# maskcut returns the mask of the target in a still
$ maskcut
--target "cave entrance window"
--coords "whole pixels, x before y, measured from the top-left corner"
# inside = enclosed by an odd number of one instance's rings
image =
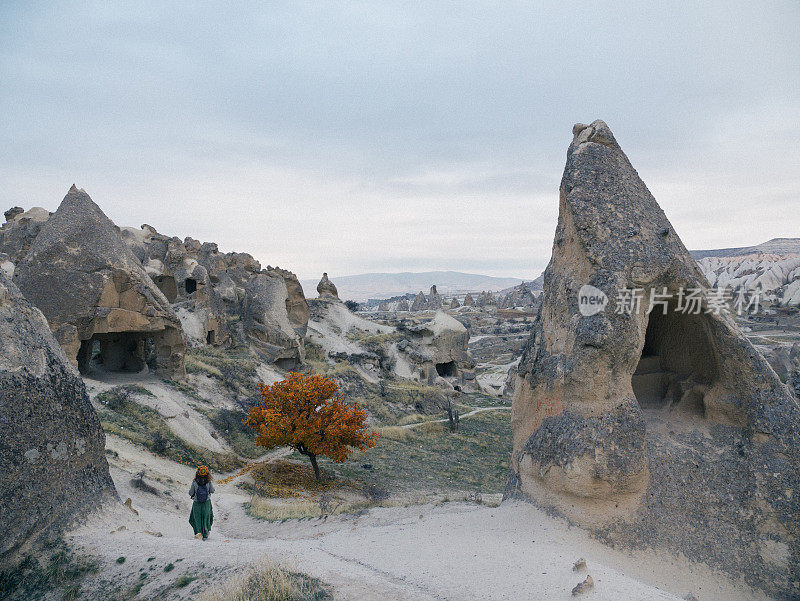
[[[439,376],[444,377],[453,377],[457,376],[457,367],[455,361],[448,361],[450,362],[439,363],[435,364],[436,371]]]
[[[215,344],[215,338],[216,338],[214,330],[209,330],[206,336],[206,340],[207,344],[211,345]]]
[[[638,402],[643,409],[679,408],[687,414],[705,416],[704,393],[718,375],[717,357],[706,314],[679,313],[670,305],[666,315],[659,306],[649,315],[641,357],[632,378],[632,388]]]
[[[197,280],[190,278],[186,278],[185,283],[185,288],[186,294],[194,293],[197,289]]]
[[[277,367],[283,370],[290,371],[295,370],[299,368],[300,364],[298,360],[294,358],[280,358],[274,361],[274,363]]]
[[[174,277],[167,275],[159,275],[155,277],[154,282],[170,303],[174,303],[176,301],[178,292]]]
[[[140,333],[134,332],[115,332],[117,333],[97,334],[90,339],[82,341],[78,354],[78,362],[81,373],[87,373],[93,369],[99,369],[107,371],[140,372],[145,368],[148,349],[152,352],[153,344],[148,345],[148,339]]]

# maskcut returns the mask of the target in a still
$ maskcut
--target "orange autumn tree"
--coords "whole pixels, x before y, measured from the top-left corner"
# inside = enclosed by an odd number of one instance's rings
[[[320,481],[320,472],[317,462],[317,456],[326,456],[335,461],[342,462],[356,449],[361,450],[373,447],[378,436],[375,432],[369,431],[366,424],[367,412],[357,404],[346,404],[338,390],[338,385],[331,379],[318,375],[305,376],[292,372],[286,379],[269,386],[259,384],[262,402],[251,409],[244,422],[256,432],[255,444],[267,448],[289,446],[310,459],[316,479]]]

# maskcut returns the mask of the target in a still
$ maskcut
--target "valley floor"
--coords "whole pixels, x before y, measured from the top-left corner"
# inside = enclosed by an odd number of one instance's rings
[[[187,493],[193,469],[151,454],[124,439],[109,434],[107,444],[112,456],[112,475],[122,500],[129,498],[138,515],[120,503],[107,509],[71,535],[70,542],[102,563],[101,572],[83,583],[82,599],[190,599],[252,563],[268,559],[323,580],[338,600],[381,601],[569,599],[572,587],[591,573],[596,586],[583,597],[596,600],[656,600],[679,599],[690,593],[700,600],[762,599],[742,585],[736,585],[705,568],[646,553],[631,555],[614,551],[589,538],[587,533],[524,503],[512,502],[493,508],[464,502],[370,509],[355,514],[279,522],[259,521],[246,514],[243,505],[250,497],[233,481],[218,486],[214,497],[215,524],[208,542],[193,540],[187,518],[191,502]],[[158,495],[132,486],[131,477],[144,468],[157,483]],[[589,568],[576,573],[571,566],[580,557],[585,557]],[[277,450],[270,457],[279,458],[286,452]]]

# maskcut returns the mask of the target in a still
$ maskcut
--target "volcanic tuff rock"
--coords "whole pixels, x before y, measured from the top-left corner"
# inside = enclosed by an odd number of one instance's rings
[[[171,303],[181,321],[184,332],[192,345],[223,344],[228,342],[243,343],[250,339],[264,341],[269,337],[273,346],[282,340],[286,346],[284,354],[259,343],[253,347],[266,359],[283,358],[287,355],[298,358],[301,354],[296,338],[282,335],[280,324],[287,319],[300,338],[305,335],[310,311],[301,286],[294,273],[275,267],[262,268],[260,263],[247,253],[220,253],[216,243],[202,243],[189,237],[183,240],[159,234],[151,226],[143,225],[140,229],[124,228],[123,232],[126,242],[143,264],[147,272]],[[252,297],[249,303],[246,290],[253,280],[264,274],[283,279],[287,295],[284,309],[272,303],[270,312],[286,313],[265,320],[261,316],[247,313],[249,307],[253,307]],[[257,333],[246,331],[243,324],[252,324],[260,322]],[[262,329],[270,323],[278,329],[268,334]]]
[[[794,253],[785,254],[765,253],[717,257],[707,256],[699,260],[699,264],[710,284],[715,287],[727,287],[733,290],[744,288],[749,290],[756,289],[762,290],[762,301],[767,301],[786,306],[800,306],[800,254]]]
[[[7,221],[0,229],[0,252],[7,254],[12,262],[17,263],[25,256],[44,223],[50,218],[51,213],[40,207],[34,207],[26,212],[17,206],[5,212]]]
[[[319,295],[319,298],[328,299],[338,299],[338,292],[335,285],[328,279],[327,273],[323,273],[323,275],[317,286],[317,291]]]
[[[443,305],[442,300],[437,290],[436,285],[431,286],[429,295],[427,299],[427,308],[432,310],[436,310],[441,309]]]
[[[81,252],[67,252],[56,243],[51,243],[50,257],[65,251],[68,271],[81,271],[82,249],[91,246],[90,256],[96,265],[108,263],[115,274],[114,292],[107,288],[98,302],[97,315],[86,315],[79,320],[84,324],[62,323],[65,318],[53,309],[46,309],[56,336],[73,361],[85,339],[88,321],[101,320],[110,309],[129,309],[135,304],[133,313],[143,312],[150,325],[142,325],[143,318],[116,310],[110,312],[113,323],[105,334],[101,323],[97,327],[96,341],[106,348],[103,364],[113,369],[140,369],[148,358],[151,365],[163,369],[161,358],[153,357],[153,341],[158,340],[163,352],[165,338],[173,339],[175,359],[186,342],[192,346],[237,344],[260,340],[252,346],[265,360],[302,356],[298,339],[305,335],[310,312],[301,286],[294,273],[275,267],[262,268],[259,262],[247,253],[221,253],[215,243],[165,236],[146,224],[138,228],[116,228],[83,192],[72,189],[57,227],[75,239],[70,247]],[[21,262],[42,229],[52,229],[49,224],[55,217],[43,209],[33,208],[25,213],[13,208],[6,212],[7,222],[0,230],[0,269],[13,275],[16,262]],[[246,288],[260,273],[282,278],[286,288],[284,315],[267,319],[245,311],[259,304],[247,299]],[[80,298],[78,303],[65,300],[63,308],[69,314],[91,306],[91,287],[82,283],[84,279],[97,280],[92,268],[75,279],[66,273],[67,284],[74,286]],[[28,280],[47,283],[51,267],[40,271],[32,264],[23,269],[21,287],[28,289]],[[125,279],[131,277],[139,283],[132,288],[145,290],[147,298],[143,308]],[[162,316],[167,334],[153,334],[152,329]],[[297,336],[284,335],[281,324],[287,319]],[[287,346],[281,353],[271,347],[280,340]],[[278,329],[267,336],[263,328],[271,323]],[[87,358],[94,351],[87,342],[82,357]],[[259,324],[254,332],[245,330],[244,323]],[[102,235],[86,234],[94,229],[102,230]],[[281,311],[277,305],[271,305],[270,312]],[[181,376],[181,368],[176,367],[173,374]],[[39,296],[49,296],[46,286]],[[35,302],[50,302],[37,296]],[[82,205],[81,194],[89,201]],[[272,346],[261,344],[268,338]],[[142,269],[149,278],[142,278]],[[64,215],[68,204],[72,208]]]
[[[248,339],[260,353],[279,366],[288,369],[294,369],[305,359],[303,338],[298,332],[287,311],[287,307],[290,301],[290,296],[286,281],[280,274],[273,272],[257,273],[248,283],[245,290],[244,328]]]
[[[73,186],[55,213],[44,223],[26,255],[18,265],[13,279],[24,295],[43,312],[70,360],[77,362],[82,371],[89,370],[95,340],[99,343],[103,363],[107,369],[140,371],[147,361],[155,369],[172,377],[183,377],[185,344],[178,319],[164,296],[144,270],[140,262],[122,240],[119,231],[85,192]]]
[[[398,302],[396,309],[396,311],[408,311],[410,310],[409,305],[407,300],[403,299]]]
[[[4,531],[0,545],[0,570],[4,570],[42,534],[58,534],[62,527],[83,516],[105,500],[114,498],[115,494],[104,453],[105,438],[81,379],[54,338],[42,313],[23,298],[18,289],[4,273],[0,271],[0,424],[0,469],[4,483],[0,491],[0,514]]]
[[[416,378],[433,382],[437,377],[448,378],[460,378],[465,370],[471,370],[475,365],[468,352],[469,332],[463,324],[443,311],[438,310],[432,319],[425,321],[401,321],[398,325],[398,332],[406,339],[396,346],[416,372]]]
[[[410,311],[421,311],[427,309],[427,300],[423,292],[421,290],[415,298],[411,306]]]
[[[501,308],[508,309],[521,308],[528,309],[533,308],[536,304],[536,298],[529,288],[527,284],[523,282],[502,298],[498,305]]]
[[[480,307],[487,307],[496,306],[497,302],[492,292],[483,291],[478,298],[476,305]]]
[[[472,296],[468,293],[465,297],[464,299],[463,306],[467,307],[471,306],[475,306],[475,302]]]
[[[553,508],[613,543],[661,546],[734,574],[783,598],[800,596],[800,496],[789,491],[800,491],[800,409],[793,395],[725,313],[715,314],[704,291],[700,313],[678,311],[675,303],[679,289],[707,288],[708,282],[602,120],[588,126],[576,124],[561,185],[559,217],[551,260],[545,273],[542,305],[518,370],[512,414],[513,450],[509,491]],[[667,295],[667,303],[647,314],[647,302],[629,312],[620,301],[632,287]],[[583,291],[584,298],[606,295],[608,302],[603,311],[579,311],[579,291],[588,283],[600,292]]]

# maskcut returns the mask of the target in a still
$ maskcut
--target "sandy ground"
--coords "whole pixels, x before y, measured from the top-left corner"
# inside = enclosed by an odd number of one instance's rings
[[[193,474],[191,469],[154,456],[124,440],[109,435],[107,445],[111,451],[112,475],[123,502],[129,496],[138,516],[121,504],[106,509],[70,536],[75,544],[103,561],[101,576],[86,583],[86,598],[100,598],[113,587],[130,588],[142,579],[146,582],[137,598],[187,599],[252,562],[267,558],[325,580],[333,589],[336,600],[381,601],[571,599],[570,589],[591,573],[595,588],[580,597],[595,600],[675,600],[691,592],[701,601],[763,598],[707,569],[649,553],[630,555],[605,547],[580,530],[525,503],[506,503],[496,508],[463,503],[373,509],[356,515],[273,523],[249,518],[241,505],[249,498],[233,482],[220,486],[213,496],[215,524],[208,542],[193,540],[188,522],[190,503],[187,492]],[[132,488],[131,475],[146,468],[148,482],[156,487],[158,495]],[[199,578],[182,589],[174,586],[181,575]],[[576,572],[571,567],[580,556],[586,558],[589,569]],[[168,563],[176,567],[165,573]]]

